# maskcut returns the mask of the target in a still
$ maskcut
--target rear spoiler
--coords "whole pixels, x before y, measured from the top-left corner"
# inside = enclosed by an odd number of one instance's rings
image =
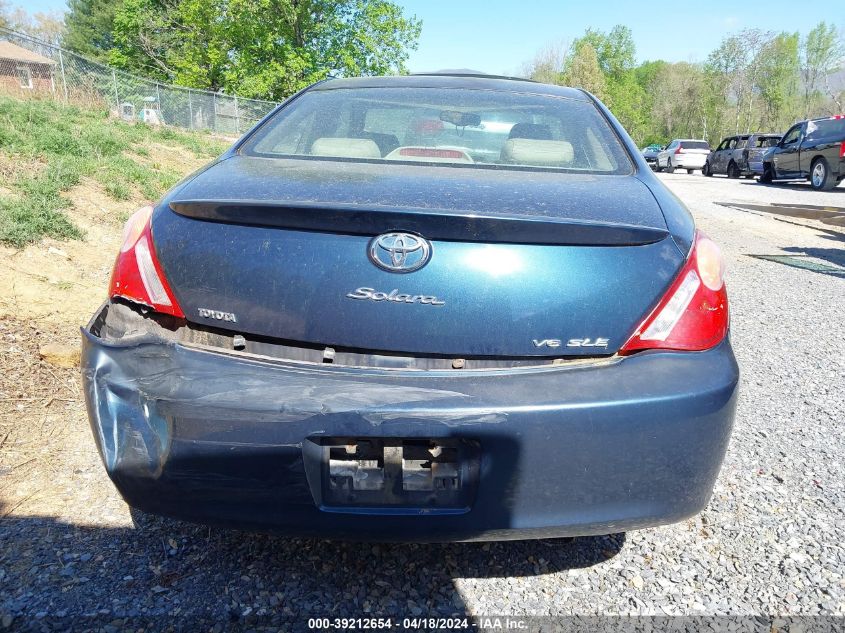
[[[169,203],[170,208],[180,215],[201,220],[238,224],[357,235],[377,235],[384,232],[400,230],[419,234],[431,240],[549,245],[616,246],[642,245],[660,241],[670,235],[666,229],[624,224],[596,222],[541,216],[498,216],[424,208],[395,208],[333,204],[330,208],[309,202],[283,202],[248,200],[174,200]]]

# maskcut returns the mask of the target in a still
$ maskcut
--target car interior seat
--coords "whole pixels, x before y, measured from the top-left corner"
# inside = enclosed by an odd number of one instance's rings
[[[320,156],[359,158],[381,158],[382,154],[378,146],[374,140],[342,137],[322,137],[315,140],[311,147],[311,155]]]
[[[511,138],[506,141],[501,151],[500,162],[506,164],[515,164],[533,166],[563,167],[571,165],[574,158],[574,151],[571,143],[564,141],[543,140],[520,138]]]
[[[552,133],[550,127],[544,124],[539,124],[522,122],[514,124],[509,133],[508,139],[518,138],[540,140],[552,140]]]

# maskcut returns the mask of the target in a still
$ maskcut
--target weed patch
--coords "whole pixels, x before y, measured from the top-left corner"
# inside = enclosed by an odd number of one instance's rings
[[[196,158],[210,158],[224,151],[226,144],[205,134],[185,132],[169,128],[157,128],[110,119],[106,110],[89,110],[38,100],[21,101],[0,96],[0,150],[11,159],[46,162],[46,168],[36,174],[21,172],[9,183],[3,183],[13,194],[0,198],[0,242],[20,247],[46,236],[61,239],[78,239],[83,234],[63,212],[73,204],[64,194],[88,175],[100,183],[108,196],[117,201],[134,199],[155,200],[197,165],[185,165],[184,172],[151,161],[148,145],[161,144],[190,152]]]

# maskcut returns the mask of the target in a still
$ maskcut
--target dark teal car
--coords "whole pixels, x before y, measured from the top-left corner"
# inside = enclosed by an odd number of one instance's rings
[[[143,511],[202,522],[337,538],[421,541],[550,537],[610,533],[674,522],[701,511],[710,496],[731,433],[739,374],[728,336],[728,303],[719,248],[696,229],[688,211],[655,177],[620,124],[598,100],[581,90],[485,76],[421,75],[333,80],[319,83],[289,99],[218,159],[130,218],[109,286],[109,298],[83,331],[83,379],[91,425],[106,470],[127,502]]]

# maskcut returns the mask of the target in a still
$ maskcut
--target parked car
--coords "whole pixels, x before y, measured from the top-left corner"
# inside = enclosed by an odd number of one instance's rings
[[[756,135],[756,138],[749,142],[747,152],[747,161],[748,169],[752,175],[762,175],[763,171],[763,157],[769,149],[776,146],[782,137],[782,134],[770,134],[768,135]]]
[[[675,139],[664,149],[658,153],[657,164],[657,170],[673,173],[675,169],[686,169],[690,175],[695,170],[703,167],[710,152],[710,145],[706,140],[686,139]]]
[[[732,430],[739,372],[728,335],[728,303],[719,248],[696,229],[691,214],[650,170],[631,139],[599,101],[582,90],[499,78],[436,75],[327,80],[289,98],[219,158],[128,219],[106,301],[83,331],[82,377],[91,425],[104,466],[127,503],[143,511],[198,521],[311,536],[407,540],[532,538],[612,533],[677,521],[699,512],[708,502]]]
[[[664,148],[657,144],[651,144],[641,150],[643,157],[648,165],[653,169],[657,169],[657,156],[659,152]]]
[[[764,149],[776,143],[780,139],[780,135],[772,134],[762,134],[756,133],[727,137],[709,155],[701,172],[706,176],[711,176],[715,174],[726,174],[729,178],[752,177],[755,173],[751,163],[755,160],[759,161]]]
[[[776,180],[809,180],[815,190],[829,190],[833,188],[845,178],[845,115],[834,116],[803,121],[790,128],[777,145],[764,156],[763,172],[759,179],[761,183],[769,183]]]

